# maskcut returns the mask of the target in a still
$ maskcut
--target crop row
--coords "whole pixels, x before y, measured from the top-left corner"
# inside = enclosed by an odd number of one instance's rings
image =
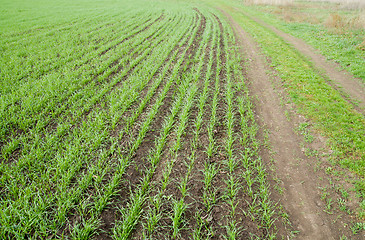
[[[232,29],[219,13],[212,9],[187,7],[176,3],[136,6],[131,5],[106,15],[104,10],[96,11],[88,18],[84,16],[72,18],[71,22],[59,22],[54,29],[45,24],[41,32],[25,28],[18,33],[8,32],[9,40],[2,40],[8,48],[2,56],[1,66],[10,66],[0,73],[7,80],[2,82],[0,143],[1,149],[0,174],[0,238],[65,238],[80,239],[112,237],[116,239],[143,238],[192,238],[197,239],[219,237],[238,239],[249,237],[270,238],[275,236],[273,225],[275,210],[271,201],[264,167],[258,155],[259,143],[256,137],[257,127],[242,73],[241,63]],[[8,61],[17,48],[19,51],[13,62]],[[58,57],[56,49],[62,49]]]
[[[163,39],[167,39],[169,34],[175,41],[176,37],[170,32],[160,32],[155,29],[145,29],[142,36],[137,35],[135,39],[121,46],[122,53],[139,54],[135,60],[130,61],[126,55],[124,63],[125,67],[121,64],[119,66],[121,71],[115,74],[111,78],[106,74],[100,76],[100,84],[86,84],[72,94],[64,105],[65,111],[60,111],[57,123],[47,129],[47,123],[33,129],[26,129],[26,132],[19,137],[23,147],[17,154],[16,162],[10,162],[2,161],[1,169],[2,173],[2,187],[4,198],[3,210],[4,217],[2,226],[10,226],[6,231],[13,231],[12,226],[21,226],[25,228],[16,227],[14,231],[28,233],[29,228],[34,229],[34,225],[52,226],[56,228],[57,224],[50,224],[44,216],[47,211],[53,217],[49,209],[55,209],[58,215],[52,222],[64,221],[64,215],[80,194],[86,188],[88,184],[84,177],[80,182],[72,183],[83,165],[95,160],[92,154],[108,139],[106,125],[111,127],[108,109],[98,112],[96,105],[103,104],[123,95],[125,101],[112,104],[110,108],[115,110],[120,106],[127,106],[138,99],[138,94],[133,98],[128,99],[126,94],[142,90],[164,62],[169,53],[168,49],[163,50],[159,48],[151,53],[154,46],[163,43]],[[182,17],[176,16],[175,21],[168,24],[160,23],[160,26],[165,25],[165,29],[178,22]],[[75,192],[71,189],[67,192],[63,191],[75,184]],[[124,111],[113,114],[113,119],[118,119],[117,114],[122,115]],[[45,192],[40,197],[37,189],[41,189]],[[142,42],[146,43],[135,49],[132,48]],[[4,156],[14,154],[13,152],[7,153],[3,150]],[[115,89],[122,79],[124,84]],[[119,55],[114,53],[113,59],[118,59]],[[148,36],[153,36],[155,41],[145,41],[148,39],[153,40]],[[128,51],[125,46],[129,46],[133,49]],[[147,60],[143,59],[148,55],[152,56]],[[161,58],[161,53],[165,53],[165,58]],[[49,108],[51,112],[59,109]],[[79,183],[82,185],[81,189],[77,187]],[[19,114],[16,110],[12,115]],[[79,104],[72,108],[74,103]],[[31,226],[25,226],[31,222]],[[144,61],[144,64],[137,64]],[[108,62],[104,66],[108,67]],[[62,102],[62,97],[58,101]],[[50,118],[50,122],[55,120]]]

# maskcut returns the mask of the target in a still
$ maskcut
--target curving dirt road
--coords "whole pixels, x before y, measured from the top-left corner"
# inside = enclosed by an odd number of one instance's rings
[[[293,225],[294,229],[300,232],[296,235],[296,239],[338,239],[343,235],[349,236],[351,234],[345,225],[351,222],[348,216],[344,216],[338,219],[324,212],[324,205],[320,198],[319,186],[323,185],[323,181],[318,178],[321,173],[315,172],[313,166],[314,162],[304,154],[302,145],[303,139],[294,132],[295,124],[295,119],[289,120],[286,117],[285,110],[280,103],[280,98],[274,89],[271,82],[273,78],[269,72],[273,71],[268,65],[258,46],[255,42],[226,11],[221,10],[230,22],[235,32],[243,54],[249,65],[246,69],[246,76],[256,107],[257,119],[260,125],[269,130],[269,138],[271,149],[271,153],[267,150],[262,150],[262,156],[265,162],[269,163],[273,157],[277,175],[282,179],[283,195],[279,195],[279,200],[289,214],[289,218]],[[279,235],[285,239],[290,239],[290,234],[279,229]],[[321,142],[316,144],[322,145],[325,143]],[[279,88],[276,84],[274,88]]]

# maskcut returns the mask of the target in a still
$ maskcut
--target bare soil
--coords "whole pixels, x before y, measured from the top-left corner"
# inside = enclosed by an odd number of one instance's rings
[[[263,55],[257,44],[233,19],[227,12],[221,10],[230,22],[236,34],[242,53],[249,64],[246,68],[245,73],[251,94],[254,100],[257,121],[262,127],[260,131],[261,139],[264,135],[264,127],[267,131],[271,149],[261,149],[261,155],[267,166],[273,164],[276,170],[275,174],[281,179],[282,194],[273,193],[273,197],[282,204],[289,217],[293,229],[300,232],[296,235],[297,239],[339,239],[342,235],[351,236],[351,239],[362,239],[359,235],[353,236],[346,225],[351,223],[351,217],[347,215],[329,214],[325,212],[325,205],[320,196],[319,186],[323,186],[325,175],[323,171],[315,171],[314,166],[318,160],[305,156],[303,146],[304,139],[294,131],[297,122],[303,116],[297,116],[291,119],[287,119],[285,106],[281,105],[280,96],[277,94],[280,87],[281,80],[277,77],[273,77],[274,73],[267,63],[267,59]],[[278,224],[278,235],[284,239],[290,239],[292,236],[288,229]],[[317,138],[312,147],[318,149],[325,148],[325,139],[321,138]],[[334,76],[339,76],[343,73],[334,73]],[[272,81],[276,82],[274,90]],[[304,44],[302,48],[306,49]]]

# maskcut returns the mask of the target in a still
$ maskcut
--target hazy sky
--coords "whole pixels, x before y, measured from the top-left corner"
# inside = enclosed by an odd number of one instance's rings
[[[340,3],[352,5],[355,5],[359,7],[365,7],[365,0],[307,0],[310,1],[323,1]],[[254,3],[269,4],[284,4],[288,3],[295,2],[295,0],[247,0]]]

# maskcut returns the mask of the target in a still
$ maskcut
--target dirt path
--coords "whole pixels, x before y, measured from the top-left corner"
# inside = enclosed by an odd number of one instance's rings
[[[271,70],[267,65],[265,59],[257,45],[251,37],[235,22],[231,16],[222,10],[232,24],[244,55],[249,63],[246,74],[250,90],[255,100],[257,119],[260,125],[266,127],[269,131],[269,138],[271,149],[275,154],[272,155],[268,150],[263,150],[262,155],[265,162],[269,163],[271,158],[274,158],[278,176],[282,179],[283,195],[279,195],[280,201],[287,212],[295,230],[299,230],[301,232],[297,235],[297,239],[337,239],[344,234],[349,235],[348,229],[345,229],[342,219],[334,221],[335,216],[331,216],[323,211],[323,203],[320,198],[318,187],[321,183],[313,167],[314,161],[305,156],[301,144],[302,138],[294,133],[294,125],[293,121],[288,121],[285,115],[285,111],[280,104],[280,100],[271,83],[271,78],[266,72]],[[283,234],[284,239],[289,239],[289,235],[286,236],[279,229],[279,234]]]
[[[325,57],[312,47],[310,46],[302,40],[295,37],[280,30],[258,18],[248,15],[252,19],[261,25],[269,29],[282,38],[287,42],[293,46],[300,52],[310,60],[318,69],[325,78],[328,78],[334,82],[330,82],[331,86],[337,89],[346,93],[354,100],[358,103],[360,107],[359,111],[365,114],[365,86],[361,82],[348,72],[344,70],[339,70],[340,66],[333,62],[327,61]]]

